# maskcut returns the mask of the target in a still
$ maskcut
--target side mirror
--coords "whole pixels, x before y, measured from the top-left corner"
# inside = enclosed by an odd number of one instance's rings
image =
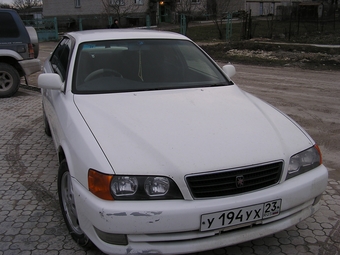
[[[38,87],[46,89],[57,90],[63,91],[64,89],[64,84],[59,75],[55,73],[43,73],[39,75],[38,80]]]
[[[224,65],[222,68],[223,70],[228,76],[230,78],[236,74],[236,70],[234,66],[230,64],[226,64],[228,65]]]

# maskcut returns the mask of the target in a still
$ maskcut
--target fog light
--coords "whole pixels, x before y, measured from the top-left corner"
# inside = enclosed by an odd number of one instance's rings
[[[103,241],[110,244],[117,245],[128,245],[127,236],[123,234],[117,234],[107,233],[100,230],[94,227],[95,230],[99,238]]]

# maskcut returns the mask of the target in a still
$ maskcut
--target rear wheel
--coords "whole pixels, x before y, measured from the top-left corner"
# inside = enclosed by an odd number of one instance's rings
[[[0,63],[0,97],[9,97],[13,95],[18,91],[20,83],[20,78],[19,74],[16,69],[11,66],[11,65],[4,63]]]
[[[72,182],[70,173],[68,167],[67,163],[64,159],[60,165],[58,175],[58,189],[59,201],[62,213],[64,220],[73,239],[77,244],[83,247],[91,247],[92,243],[82,230],[79,224],[76,206],[75,203]]]

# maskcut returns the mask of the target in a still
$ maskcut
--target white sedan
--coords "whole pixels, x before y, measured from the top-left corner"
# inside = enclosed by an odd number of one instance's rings
[[[94,245],[107,254],[181,254],[209,250],[251,240],[275,233],[294,225],[313,214],[318,209],[321,196],[327,185],[328,172],[323,164],[319,148],[308,134],[289,117],[263,101],[241,90],[230,78],[236,72],[232,65],[227,65],[221,68],[191,40],[179,34],[159,31],[122,29],[86,31],[66,34],[44,65],[44,73],[39,76],[38,83],[42,93],[45,127],[45,132],[52,136],[60,163],[58,175],[58,191],[62,213],[73,239],[82,246]]]

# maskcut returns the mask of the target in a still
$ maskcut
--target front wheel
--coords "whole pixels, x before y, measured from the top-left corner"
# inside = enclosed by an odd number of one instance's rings
[[[44,110],[43,109],[43,114],[44,126],[44,130],[46,135],[50,137],[52,136],[52,135],[49,123],[46,115]]]
[[[74,241],[79,245],[83,247],[91,247],[92,243],[82,230],[79,224],[77,212],[75,203],[72,183],[72,179],[68,167],[67,163],[64,159],[60,165],[58,175],[58,189],[59,201],[63,217],[69,231]]]
[[[0,63],[0,97],[9,97],[13,95],[18,91],[20,83],[20,77],[18,72],[15,68],[8,64],[4,63]]]

